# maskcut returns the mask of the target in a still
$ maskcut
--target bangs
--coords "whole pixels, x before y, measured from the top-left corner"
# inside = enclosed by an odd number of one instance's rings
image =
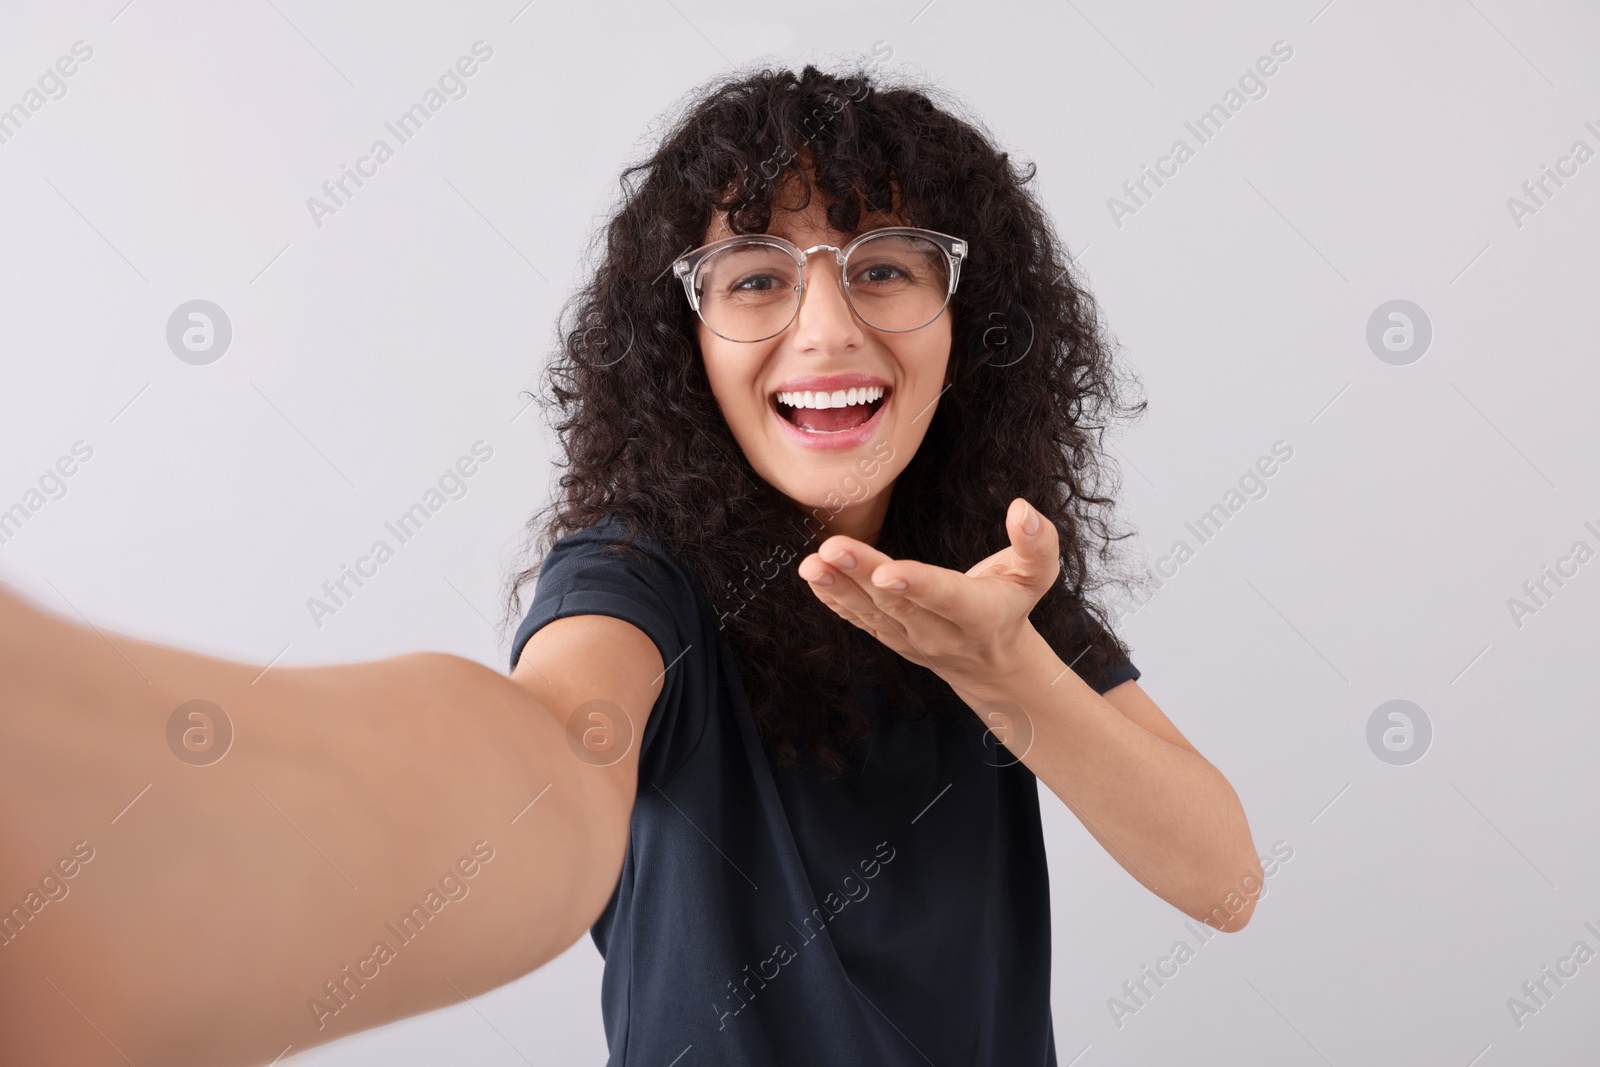
[[[935,157],[900,138],[890,138],[866,103],[872,91],[863,80],[828,78],[793,84],[786,93],[766,95],[759,107],[736,96],[719,102],[726,111],[725,135],[706,141],[696,162],[719,193],[712,206],[732,234],[767,233],[776,212],[805,209],[816,195],[824,199],[829,226],[842,233],[855,233],[869,217],[883,224],[939,228],[906,181],[902,155]],[[924,172],[922,180],[947,189],[954,184],[954,175]]]

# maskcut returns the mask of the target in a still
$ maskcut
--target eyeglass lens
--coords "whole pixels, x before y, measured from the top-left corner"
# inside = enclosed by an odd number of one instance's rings
[[[949,290],[949,260],[943,248],[931,240],[913,235],[890,234],[869,238],[852,249],[845,265],[846,295],[859,317],[875,329],[899,332],[917,329],[936,319],[947,302]],[[716,251],[703,260],[698,277],[700,315],[709,329],[735,342],[763,340],[785,330],[799,309],[801,274],[790,253],[769,243],[734,244]]]

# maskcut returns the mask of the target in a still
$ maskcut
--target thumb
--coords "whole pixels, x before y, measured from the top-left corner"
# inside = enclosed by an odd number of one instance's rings
[[[1047,589],[1059,576],[1059,535],[1056,527],[1023,498],[1018,498],[1012,502],[1007,515],[1007,530],[1018,568],[1030,584],[1042,590]]]

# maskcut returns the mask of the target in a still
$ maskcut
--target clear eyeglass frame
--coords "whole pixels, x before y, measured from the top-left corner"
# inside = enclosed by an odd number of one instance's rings
[[[948,305],[959,281],[961,266],[968,253],[968,243],[961,238],[931,230],[911,227],[884,227],[864,232],[842,247],[829,244],[819,244],[803,249],[784,238],[768,234],[745,234],[722,239],[686,253],[672,263],[671,269],[682,283],[688,300],[703,324],[719,337],[739,343],[759,343],[781,334],[794,322],[804,298],[806,286],[804,267],[813,253],[826,250],[834,253],[847,303],[856,317],[873,329],[893,333],[906,333],[921,329],[935,321]],[[845,270],[849,255],[857,247],[871,239],[891,235],[918,237],[933,243],[943,251],[948,260],[949,279],[944,301],[930,318],[919,326],[898,330],[885,330],[872,324],[861,315],[850,295],[850,282]],[[747,340],[726,337],[707,322],[701,308],[698,287],[700,268],[711,254],[735,246],[770,246],[783,250],[794,259],[800,281],[794,288],[796,298],[793,312],[783,326],[764,337]]]

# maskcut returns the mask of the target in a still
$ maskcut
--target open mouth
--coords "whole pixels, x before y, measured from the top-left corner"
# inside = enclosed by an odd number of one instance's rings
[[[773,401],[779,416],[804,432],[822,435],[844,433],[858,428],[869,422],[886,401],[890,390],[884,386],[867,386],[831,391],[782,391],[774,394]]]

